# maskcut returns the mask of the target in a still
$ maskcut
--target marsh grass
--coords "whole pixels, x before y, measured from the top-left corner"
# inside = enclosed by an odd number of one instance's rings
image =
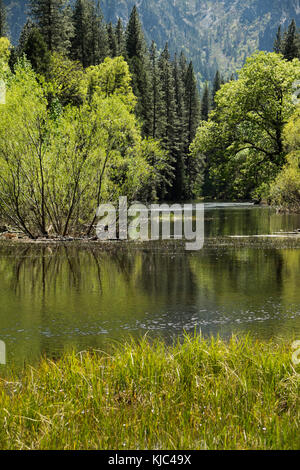
[[[70,353],[56,361],[42,360],[37,368],[27,367],[18,379],[2,379],[0,383],[0,449],[300,449],[300,443],[300,371],[292,366],[290,343],[259,342],[249,337],[239,339],[234,337],[228,342],[218,339],[205,340],[197,335],[185,337],[183,342],[168,346],[160,339],[150,343],[146,338],[139,342],[132,341],[121,346],[116,346],[112,354],[98,352]]]

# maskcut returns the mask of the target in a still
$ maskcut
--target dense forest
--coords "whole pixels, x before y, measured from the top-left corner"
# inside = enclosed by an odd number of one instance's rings
[[[30,17],[25,24],[15,47],[9,42],[5,3],[0,0],[0,76],[7,84],[6,105],[0,107],[0,215],[31,237],[80,233],[90,236],[95,220],[95,209],[102,201],[115,201],[119,195],[126,195],[133,200],[185,200],[202,196],[219,199],[266,199],[277,205],[298,210],[300,197],[299,158],[299,138],[300,116],[295,87],[300,77],[300,40],[295,20],[285,29],[279,28],[275,40],[273,53],[257,52],[248,59],[242,69],[225,82],[218,69],[211,85],[206,82],[200,99],[194,67],[181,50],[171,55],[168,42],[160,52],[153,40],[150,44],[146,41],[137,7],[133,7],[127,24],[119,18],[116,23],[106,23],[99,5],[92,0],[29,0]]]
[[[99,0],[106,22],[116,24],[120,17],[123,23],[127,25],[134,3],[138,4],[139,13],[148,44],[150,45],[152,40],[156,42],[159,52],[163,50],[165,43],[169,42],[170,51],[172,55],[177,51],[182,50],[193,62],[197,78],[202,88],[207,80],[212,81],[217,69],[227,78],[237,69],[242,67],[246,58],[256,50],[272,51],[274,37],[279,24],[285,29],[294,17],[299,25],[300,18],[299,0],[156,0]],[[28,10],[29,0],[3,0],[7,7],[12,43],[16,45],[21,30],[26,21]]]

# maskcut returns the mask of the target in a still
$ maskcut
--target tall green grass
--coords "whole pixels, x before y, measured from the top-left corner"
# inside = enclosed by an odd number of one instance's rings
[[[238,339],[234,337],[228,342],[218,339],[205,340],[197,336],[192,337],[186,336],[183,343],[168,347],[160,339],[151,344],[146,339],[116,347],[111,355],[99,352],[89,352],[78,354],[68,354],[56,362],[43,360],[37,368],[27,367],[19,379],[0,380],[0,449],[223,449],[300,449],[300,443],[300,370],[295,370],[291,361],[290,344],[262,343],[249,338]]]

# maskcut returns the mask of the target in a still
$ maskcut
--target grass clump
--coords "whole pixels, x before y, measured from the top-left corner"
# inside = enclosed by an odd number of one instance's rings
[[[247,337],[242,339],[234,337],[228,342],[218,339],[205,340],[198,336],[186,336],[183,343],[170,346],[159,340],[151,344],[145,339],[139,342],[133,341],[117,347],[111,355],[99,352],[74,353],[66,355],[56,362],[43,360],[37,368],[26,367],[19,380],[0,380],[0,449],[203,449],[300,449],[299,425],[300,421],[300,375],[291,362],[292,351],[288,343],[259,342]]]

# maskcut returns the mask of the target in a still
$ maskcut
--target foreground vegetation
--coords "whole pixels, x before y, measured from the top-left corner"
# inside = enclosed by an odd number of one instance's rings
[[[169,347],[157,339],[152,345],[145,339],[139,343],[133,342],[116,348],[112,355],[96,352],[66,355],[56,362],[43,360],[37,369],[28,366],[19,379],[0,380],[0,449],[244,449],[299,449],[300,397],[300,374],[293,367],[291,360],[291,349],[289,344],[261,343],[248,338],[238,339],[234,337],[227,343],[219,339],[204,340],[202,337],[186,337],[183,343]]]

